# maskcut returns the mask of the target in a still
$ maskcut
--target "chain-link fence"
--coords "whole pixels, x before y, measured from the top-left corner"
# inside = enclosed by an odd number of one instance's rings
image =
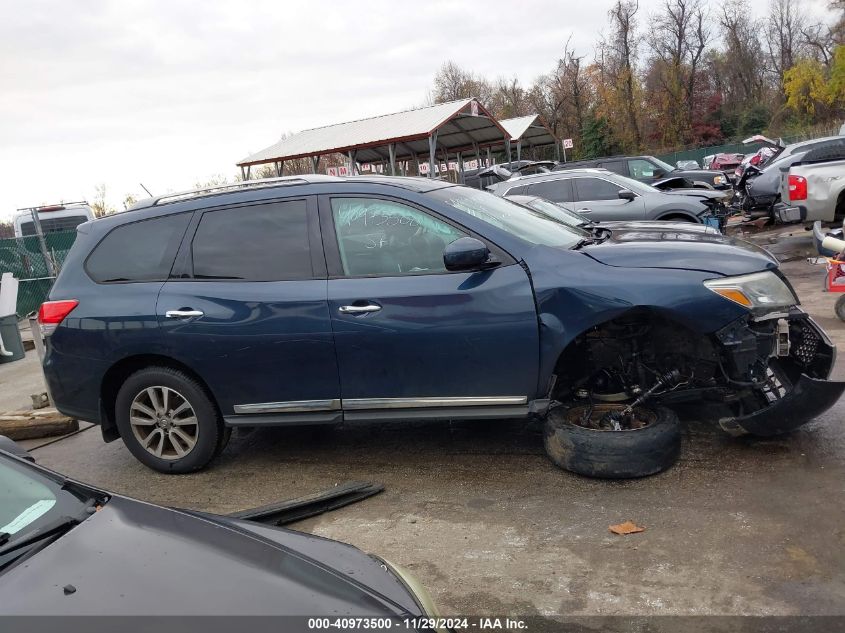
[[[55,279],[51,272],[51,267],[45,259],[37,235],[17,238],[0,239],[0,272],[11,272],[20,281],[16,311],[17,315],[21,318],[38,309],[39,305],[46,299]],[[47,255],[56,272],[60,269],[76,237],[76,230],[48,233],[44,237],[46,243]]]

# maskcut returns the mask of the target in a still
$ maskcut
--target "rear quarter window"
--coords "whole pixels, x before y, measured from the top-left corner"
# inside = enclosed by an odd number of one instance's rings
[[[177,250],[190,220],[191,213],[180,213],[121,225],[109,232],[94,249],[87,259],[85,267],[90,277],[99,283],[114,282],[164,280],[168,277]]]

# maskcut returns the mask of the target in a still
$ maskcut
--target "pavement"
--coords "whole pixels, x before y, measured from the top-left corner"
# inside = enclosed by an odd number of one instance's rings
[[[736,439],[693,419],[685,420],[682,458],[676,466],[656,476],[630,481],[591,480],[555,468],[543,454],[540,424],[509,421],[359,425],[341,428],[267,429],[235,434],[222,457],[203,473],[169,477],[146,469],[118,442],[104,444],[96,427],[32,450],[39,463],[89,483],[155,503],[224,513],[308,494],[352,479],[384,483],[387,491],[369,500],[295,524],[295,529],[345,541],[411,569],[431,591],[443,614],[596,615],[845,615],[845,401],[790,436],[770,440]],[[821,293],[823,268],[797,258],[783,265],[808,310],[841,346],[845,345],[845,325],[834,316],[835,295]],[[610,534],[608,526],[628,520],[646,528],[643,533],[621,536]],[[16,383],[0,365],[0,385],[5,400]],[[845,379],[845,367],[840,359],[834,375]]]

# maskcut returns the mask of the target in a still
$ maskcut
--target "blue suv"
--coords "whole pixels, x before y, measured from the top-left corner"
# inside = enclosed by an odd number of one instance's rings
[[[828,337],[798,306],[793,290],[768,252],[740,240],[680,228],[570,227],[532,209],[481,191],[428,179],[375,177],[335,178],[314,175],[249,182],[147,200],[125,212],[85,223],[38,318],[47,342],[44,369],[56,407],[65,414],[100,424],[105,441],[121,438],[139,461],[160,472],[183,473],[203,468],[223,449],[233,427],[424,419],[544,418],[547,453],[558,465],[589,476],[624,477],[656,473],[676,460],[680,446],[678,422],[668,405],[690,400],[703,401],[703,415],[732,433],[775,434],[789,431],[833,405],[845,384],[827,381],[836,353]]]

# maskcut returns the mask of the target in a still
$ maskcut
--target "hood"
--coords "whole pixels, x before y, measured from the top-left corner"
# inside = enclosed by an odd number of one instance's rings
[[[155,506],[116,496],[99,511],[29,559],[0,575],[0,614],[41,615],[320,615],[382,615],[421,614],[414,600],[401,583],[377,561],[349,545],[291,531]],[[71,584],[76,590],[65,596],[62,588]]]
[[[730,276],[777,268],[778,262],[771,254],[756,245],[731,237],[703,233],[699,231],[666,230],[658,227],[638,228],[630,230],[613,230],[611,236],[600,243],[583,246],[582,251],[593,259],[609,266],[629,268],[650,268],[696,270]]]

